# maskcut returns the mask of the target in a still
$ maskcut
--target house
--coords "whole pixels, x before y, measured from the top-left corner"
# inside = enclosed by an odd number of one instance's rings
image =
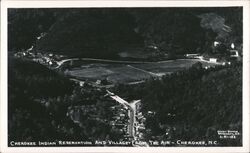
[[[232,49],[236,48],[235,47],[234,43],[232,43],[231,46]]]
[[[199,56],[199,54],[185,54],[185,57],[188,58],[198,58]]]
[[[102,84],[101,83],[101,80],[97,80],[96,83],[98,85]]]
[[[209,61],[215,63],[216,63],[218,59],[216,58],[209,58]]]
[[[220,42],[216,41],[214,41],[214,47],[218,46],[219,44],[220,46]]]
[[[238,58],[239,56],[239,52],[236,50],[230,50],[230,57],[233,57]]]

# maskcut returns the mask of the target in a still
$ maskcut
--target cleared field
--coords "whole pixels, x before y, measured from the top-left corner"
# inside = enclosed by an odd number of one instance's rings
[[[97,65],[94,68],[92,64],[92,66],[87,68],[82,67],[69,71],[70,75],[80,79],[82,79],[97,80],[106,79],[111,82],[116,83],[127,83],[144,79],[151,77],[151,75],[147,73],[134,69],[126,65],[118,64],[107,64],[101,66]]]
[[[182,70],[190,67],[197,62],[198,62],[198,60],[194,60],[187,59],[183,60],[179,60],[167,61],[151,63],[133,64],[114,64],[100,63],[96,63],[84,64],[80,66],[69,71],[70,75],[79,79],[98,80],[106,79],[110,82],[115,83],[129,83],[138,81],[149,78],[153,76],[158,76],[162,75],[176,71]],[[206,63],[208,62],[206,62],[202,62],[203,66],[211,66],[216,64]]]
[[[154,63],[150,64],[134,64],[133,66],[144,70],[156,73],[163,73],[172,72],[185,69],[190,67],[194,64],[198,62],[201,62],[204,68],[206,66],[212,66],[216,64],[201,61],[194,59],[181,59],[179,60],[175,60],[159,62]]]
[[[94,68],[81,68],[70,71],[70,75],[74,76],[78,78],[96,79],[103,79],[106,77],[104,76],[112,75],[114,72],[110,70],[105,68],[106,67],[96,67]]]
[[[123,65],[125,66],[111,68],[111,69],[114,73],[114,75],[109,75],[107,78],[107,80],[115,83],[127,83],[137,81],[148,78],[152,77],[151,76],[150,74],[145,72],[134,69],[126,65]]]

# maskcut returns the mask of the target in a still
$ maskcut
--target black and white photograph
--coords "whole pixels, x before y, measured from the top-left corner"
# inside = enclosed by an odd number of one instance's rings
[[[90,148],[101,147],[143,148],[148,147],[158,148],[185,147],[243,147],[243,135],[248,133],[243,128],[243,68],[245,57],[243,34],[243,6],[209,7],[166,7],[122,7],[51,7],[45,8],[35,7],[7,7],[7,14],[7,45],[7,92],[6,113],[7,127],[7,147],[11,148],[30,147],[71,147],[75,148],[84,147]]]

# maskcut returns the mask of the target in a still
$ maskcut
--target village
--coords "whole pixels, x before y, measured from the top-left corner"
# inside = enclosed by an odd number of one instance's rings
[[[67,56],[58,54],[37,52],[34,46],[33,46],[25,51],[21,51],[14,54],[15,57],[28,59],[46,66],[49,68],[53,69],[57,69],[66,63],[69,63],[71,66],[75,64],[74,61],[77,61],[85,59],[83,58],[68,58]],[[230,64],[232,60],[233,61],[240,61],[242,60],[242,56],[236,48],[234,43],[231,43],[231,44],[223,55],[219,53],[215,53],[211,55],[203,55],[199,53],[189,53],[184,55],[183,58],[190,59],[198,59],[205,62],[221,64],[221,65]],[[153,55],[157,55],[159,51],[157,47],[158,46],[148,46],[153,49],[151,50]],[[224,45],[220,42],[216,41],[215,40],[212,46],[214,50],[221,45]],[[95,61],[114,62],[114,60],[109,60],[97,59],[85,58],[91,61]],[[161,54],[161,56],[168,56],[168,54]],[[228,59],[224,58],[224,56],[228,56]],[[37,38],[39,40],[40,38],[41,37]],[[146,57],[142,57],[143,59]],[[121,62],[123,61],[119,61],[117,62]],[[119,55],[122,54],[121,52]]]
[[[131,141],[141,141],[145,140],[144,135],[146,128],[145,129],[146,116],[153,116],[155,112],[149,111],[145,114],[142,114],[141,107],[142,103],[140,99],[139,100],[127,101],[108,90],[115,86],[114,82],[108,82],[107,79],[93,79],[91,80],[74,77],[68,73],[69,69],[63,69],[63,74],[67,76],[81,88],[85,88],[86,85],[91,86],[95,88],[106,88],[106,93],[103,97],[109,97],[110,100],[116,102],[109,108],[113,113],[113,117],[109,120],[103,120],[97,117],[93,112],[97,111],[94,105],[86,105],[70,107],[69,106],[67,116],[71,118],[72,121],[80,126],[83,126],[81,122],[83,116],[88,114],[88,118],[94,120],[107,123],[113,128],[119,131],[124,137],[120,141],[126,140]],[[16,53],[14,56],[20,58],[31,60],[40,64],[44,65],[50,69],[57,71],[60,71],[61,66],[67,62],[69,62],[70,66],[74,66],[74,61],[80,59],[67,59],[67,57],[63,55],[59,55],[51,53],[44,53],[36,52],[32,47],[25,51]],[[235,48],[234,43],[232,43],[230,47],[227,51],[231,60],[222,60],[215,56],[204,56],[198,53],[186,54],[185,53],[184,58],[189,59],[194,59],[204,63],[209,63],[203,67],[207,69],[215,65],[230,65],[231,62],[241,60],[241,57],[239,53]],[[220,42],[214,42],[214,47],[218,46]],[[135,81],[139,83],[143,82],[143,79]],[[147,71],[145,73],[154,74],[153,72]],[[134,84],[134,82],[130,82],[126,84]],[[142,70],[138,68],[140,72]],[[165,133],[168,135],[168,132]]]

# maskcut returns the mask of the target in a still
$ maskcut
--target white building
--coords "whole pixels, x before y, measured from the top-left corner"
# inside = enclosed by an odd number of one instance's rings
[[[209,58],[209,61],[215,63],[216,63],[218,59],[216,58]]]
[[[214,41],[214,47],[218,46],[220,43],[221,42]]]
[[[199,54],[185,54],[185,57],[190,58],[198,58],[199,56]]]
[[[231,46],[232,49],[236,48],[235,47],[234,43],[232,43]]]
[[[234,57],[238,58],[239,56],[239,54],[237,50],[230,50],[230,57]]]

